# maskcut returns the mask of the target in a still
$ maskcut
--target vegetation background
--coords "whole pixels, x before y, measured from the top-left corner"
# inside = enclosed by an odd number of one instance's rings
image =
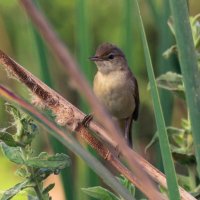
[[[133,4],[131,0],[114,0],[110,1],[90,0],[78,0],[70,1],[56,0],[52,1],[38,0],[37,4],[51,23],[59,36],[75,56],[80,64],[81,70],[86,76],[91,84],[96,68],[87,58],[94,54],[97,46],[103,42],[110,42],[115,44],[124,50],[131,68],[138,80],[139,84],[141,103],[140,116],[138,121],[134,127],[134,146],[136,150],[157,167],[162,170],[162,164],[159,151],[159,147],[156,143],[145,155],[144,148],[149,142],[156,131],[155,123],[150,93],[147,89],[148,82],[140,35],[135,17]],[[62,69],[43,43],[18,1],[14,0],[0,0],[0,48],[16,60],[22,65],[57,91],[86,113],[90,112],[89,107],[79,94],[74,91],[73,87],[73,83],[69,81],[67,74],[63,73]],[[175,55],[167,60],[162,57],[162,53],[168,48],[176,42],[167,24],[170,14],[168,2],[164,0],[151,0],[145,1],[140,1],[141,9],[151,53],[155,72],[157,76],[167,71],[171,71],[180,72],[179,64]],[[50,137],[50,141],[41,133],[34,147],[39,151],[45,149],[50,152],[55,151],[63,151],[71,156],[73,162],[70,168],[66,168],[62,173],[64,177],[62,185],[56,177],[50,177],[50,182],[57,182],[52,195],[56,195],[64,193],[68,199],[89,199],[81,190],[82,187],[89,187],[101,184],[101,180],[78,158],[74,156],[72,152],[68,152],[57,142]],[[161,100],[166,123],[168,125],[173,125],[177,127],[181,126],[181,119],[187,117],[187,111],[185,102],[168,92],[160,90]],[[8,161],[0,152],[0,190],[5,190],[20,181],[19,178],[13,175],[16,166]],[[0,69],[0,82],[8,86],[14,91],[26,99],[30,98],[26,88],[14,80],[9,79],[1,67]],[[5,111],[4,100],[0,99],[0,128],[8,126],[10,120],[8,115]],[[200,13],[200,2],[195,0],[190,0],[190,16]],[[61,195],[53,198],[63,200],[65,195]],[[13,198],[16,199],[22,199],[24,195]],[[45,132],[41,128],[40,132]]]

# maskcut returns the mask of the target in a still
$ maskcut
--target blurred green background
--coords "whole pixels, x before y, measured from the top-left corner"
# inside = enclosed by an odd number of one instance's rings
[[[94,54],[97,46],[103,42],[110,42],[115,44],[124,50],[132,70],[138,80],[139,86],[141,103],[139,120],[134,126],[133,137],[135,149],[158,168],[162,170],[161,160],[158,145],[154,145],[145,155],[144,150],[145,147],[151,139],[156,130],[152,104],[150,94],[147,88],[148,83],[140,36],[134,14],[134,9],[132,0],[112,0],[108,1],[96,0],[56,0],[52,1],[40,0],[34,1],[43,12],[56,31],[58,35],[79,62],[80,70],[84,73],[91,85],[96,69],[94,65],[87,58]],[[48,49],[47,44],[44,44],[41,38],[28,18],[17,0],[0,0],[0,48],[27,69],[61,94],[86,113],[90,112],[88,105],[80,95],[73,89],[73,83]],[[162,57],[162,53],[173,44],[175,43],[174,39],[167,25],[167,21],[170,15],[168,2],[164,0],[144,0],[140,2],[142,14],[145,26],[156,76],[170,70],[178,72],[180,71],[178,62],[176,56],[166,60]],[[80,191],[81,187],[87,187],[101,184],[101,180],[78,158],[72,153],[61,147],[61,145],[53,139],[48,140],[47,135],[43,129],[35,146],[37,152],[43,150],[68,153],[72,159],[72,166],[64,171],[62,180],[63,186],[58,183],[52,195],[62,195],[52,199],[87,199],[89,198]],[[180,126],[181,118],[186,117],[187,113],[184,102],[167,92],[159,90],[166,123]],[[2,156],[0,151],[0,193],[6,189],[17,183],[19,179],[14,173],[16,166],[12,164]],[[10,88],[25,99],[30,100],[30,95],[26,88],[16,81],[8,78],[4,70],[0,67],[0,82]],[[0,128],[4,127],[9,125],[10,118],[5,111],[4,101],[0,98]],[[190,0],[190,15],[194,15],[200,12],[200,2],[196,0]],[[26,199],[24,193],[13,199]],[[51,177],[49,181],[54,182],[57,178]]]

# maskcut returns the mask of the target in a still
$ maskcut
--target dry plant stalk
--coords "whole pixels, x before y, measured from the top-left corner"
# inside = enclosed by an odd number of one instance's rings
[[[67,126],[71,131],[75,131],[93,148],[105,159],[112,164],[113,167],[117,169],[118,172],[122,174],[128,179],[146,195],[149,197],[149,193],[147,192],[146,187],[144,189],[144,183],[122,164],[119,159],[114,156],[103,144],[91,135],[85,127],[80,124],[85,115],[77,108],[61,96],[38,79],[25,69],[10,58],[4,53],[0,50],[0,62],[5,68],[8,73],[12,76],[26,85],[36,97],[36,103],[51,110],[56,116],[56,122],[63,126]],[[137,153],[133,151],[134,156],[137,161],[141,164],[143,170],[155,181],[159,184],[166,188],[167,187],[166,180],[163,174],[140,156]],[[186,200],[192,200],[196,199],[180,187],[179,189],[182,199]],[[100,134],[104,130],[92,121],[91,120],[90,127],[94,124]],[[158,193],[156,197],[149,199],[165,199]],[[107,140],[106,143],[110,143]]]

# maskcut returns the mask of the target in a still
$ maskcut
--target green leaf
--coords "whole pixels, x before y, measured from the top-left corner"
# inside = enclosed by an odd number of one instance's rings
[[[70,165],[71,161],[69,157],[65,154],[61,153],[62,154],[50,155],[52,156],[48,155],[49,154],[45,152],[41,152],[39,156],[31,158],[25,161],[25,164],[28,166],[36,168],[45,168],[53,170],[60,170]]]
[[[177,46],[176,45],[172,45],[172,46],[163,52],[163,54],[162,54],[165,59],[168,59],[172,54],[177,53]]]
[[[83,188],[81,189],[84,193],[91,197],[102,200],[120,200],[120,198],[119,198],[115,195],[106,189],[100,186],[95,186],[97,187]]]
[[[154,74],[152,62],[148,45],[145,31],[140,11],[138,0],[134,0],[135,4],[139,26],[143,44],[144,52],[147,68],[148,75],[151,88],[151,94],[153,101],[153,103],[155,114],[157,129],[159,137],[159,140],[162,157],[164,168],[164,169],[166,176],[170,199],[174,199],[179,200],[180,198],[176,176],[175,169],[170,149],[170,146],[166,129],[165,124],[164,118],[161,106],[160,99]]]
[[[193,33],[191,29],[191,24],[189,20],[188,6],[186,1],[179,1],[169,0],[174,23],[174,27],[176,39],[178,50],[179,60],[183,77],[184,84],[187,104],[192,128],[192,132],[194,140],[194,147],[196,155],[197,165],[198,174],[200,175],[200,133],[199,135],[200,125],[199,121],[200,117],[200,81],[199,76],[200,78],[200,72],[198,66],[198,61],[197,59]]]
[[[18,145],[18,144],[14,139],[12,135],[6,132],[4,132],[2,131],[6,129],[4,129],[2,130],[1,128],[0,133],[0,140],[1,140],[7,145],[13,147],[17,147]]]
[[[14,119],[13,125],[15,125],[16,129],[16,133],[14,137],[15,141],[16,141],[23,146],[31,144],[31,143],[35,136],[38,132],[37,131],[37,127],[30,116],[24,113],[19,111],[16,107],[8,103],[6,103],[6,108],[8,113],[11,114]]]
[[[192,134],[186,130],[178,128],[172,127],[167,127],[167,131],[169,136],[170,142],[170,147],[173,154],[173,157],[178,163],[183,164],[194,164],[195,162],[194,150],[193,143]]]
[[[13,119],[14,117],[14,121],[21,119],[21,117],[22,117],[20,112],[16,107],[9,103],[5,103],[6,109],[9,114],[12,115]]]
[[[195,48],[196,48],[197,50],[200,45],[200,22],[199,17],[200,19],[200,14],[197,15],[193,17],[189,17],[191,29],[192,31],[192,35],[194,43]],[[174,36],[175,36],[175,30],[173,21],[171,16],[169,20],[168,19],[168,24],[171,31]],[[164,54],[168,57],[175,50],[174,47],[176,47],[176,53],[178,50],[176,45],[173,45],[172,47],[167,50],[166,50]]]
[[[25,167],[24,165],[22,166],[18,169],[16,170],[15,174],[23,178],[27,178],[31,176],[31,173],[27,171],[26,165]]]
[[[185,139],[184,137],[185,131],[186,130],[174,127],[167,127],[167,132],[169,136],[170,141],[171,143],[175,143],[177,146],[182,147],[184,144],[183,143]]]
[[[181,186],[187,191],[191,191],[192,189],[190,183],[190,177],[182,175],[178,175],[178,181]]]
[[[127,178],[122,175],[119,177],[117,177],[117,178],[122,185],[126,187],[132,196],[135,197],[135,187]]]
[[[185,131],[186,129],[186,131],[191,133],[191,126],[190,121],[186,119],[182,119],[181,122],[181,126],[182,126]]]
[[[168,72],[158,77],[157,80],[158,86],[169,90],[176,91],[184,91],[183,81],[182,79],[182,75],[178,74],[174,72]]]
[[[56,183],[53,183],[49,185],[43,190],[43,192],[41,193],[46,194],[51,190],[54,188],[55,184]]]
[[[190,17],[190,21],[192,32],[193,39],[195,47],[198,48],[200,43],[200,22],[199,20],[200,16],[199,14],[193,17]]]
[[[29,181],[27,180],[21,183],[16,184],[15,186],[11,188],[4,192],[3,196],[2,196],[1,200],[8,200],[10,199],[22,190],[28,187],[29,187]]]
[[[2,142],[1,144],[0,142],[0,145],[5,156],[11,161],[17,164],[24,164],[24,159],[23,152],[21,148],[22,147],[11,147],[6,144]]]
[[[176,92],[174,93],[181,97],[184,98],[185,98],[185,94],[183,82],[182,77],[182,75],[172,72],[168,72],[165,74],[163,74],[156,79],[158,87],[171,91]]]

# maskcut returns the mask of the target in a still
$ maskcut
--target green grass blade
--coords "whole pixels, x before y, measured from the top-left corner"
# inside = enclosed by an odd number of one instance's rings
[[[91,56],[90,50],[91,44],[91,37],[89,37],[88,10],[88,0],[76,0],[76,32],[76,45],[77,59],[79,63],[79,65],[87,78],[87,80],[91,83],[93,78],[93,74],[92,70],[91,65],[88,58]],[[78,157],[77,161],[76,176],[77,176],[79,181],[77,181],[76,186],[75,199],[80,199],[85,200],[89,198],[82,192],[80,192],[80,188],[83,187],[90,185],[90,186],[99,185],[99,179],[93,171],[88,168],[86,164],[80,159]],[[80,97],[79,105],[81,109],[82,110],[87,113],[89,113],[89,108],[87,104],[84,100],[84,99]],[[94,154],[95,154],[93,150],[90,151]]]
[[[167,132],[165,127],[165,123],[161,107],[158,91],[156,83],[151,59],[147,41],[145,32],[140,11],[139,5],[137,0],[135,0],[136,10],[138,18],[141,33],[144,50],[145,57],[147,68],[151,89],[151,94],[152,96],[155,113],[156,122],[159,135],[159,139],[162,156],[164,167],[165,172],[167,179],[168,188],[170,200],[174,200],[174,199],[178,200],[180,199],[180,195],[178,190],[178,186],[173,162],[172,157],[170,150],[169,141],[167,136]]]
[[[170,12],[169,3],[168,1],[163,1],[162,6],[162,11],[160,12],[159,19],[159,24],[156,24],[157,29],[158,27],[159,41],[157,53],[157,64],[156,62],[157,67],[156,68],[159,75],[163,74],[169,71],[176,71],[176,61],[174,56],[170,57],[169,59],[165,59],[162,55],[163,53],[169,46],[173,41],[173,35],[172,35],[168,26],[167,22],[170,16]],[[171,120],[173,111],[173,97],[171,92],[165,90],[161,90],[160,93],[160,98],[165,122],[167,126],[171,124]]]
[[[169,48],[169,46],[174,40],[174,38],[169,29],[167,22],[169,18],[171,13],[170,12],[169,2],[167,1],[162,1],[162,3],[159,7],[155,5],[155,0],[149,0],[151,1],[147,1],[152,14],[154,19],[155,29],[157,33],[158,37],[158,46],[156,49],[156,76],[158,76],[165,73],[169,71],[177,71],[178,65],[177,67],[177,63],[176,56],[174,55],[167,59],[166,58],[165,60],[163,56],[161,56],[165,50]],[[167,90],[160,89],[159,91],[161,104],[164,117],[166,125],[168,126],[170,125],[172,120],[173,106],[173,94],[169,91],[165,91]],[[161,158],[159,145],[160,144],[156,143],[156,155],[157,159],[156,166],[157,167],[162,171],[163,171],[163,166]]]
[[[160,18],[159,19],[160,15],[160,14],[157,8],[159,6],[156,6],[156,4],[155,0],[149,0],[147,1],[146,1],[150,9],[150,10],[155,22],[157,23],[155,24],[159,24]]]
[[[86,0],[85,1],[81,0],[76,0],[76,36],[77,42],[76,46],[77,50],[78,60],[82,70],[87,78],[87,80],[91,83],[93,79],[93,72],[94,72],[91,67],[91,63],[88,58],[91,56],[92,56],[90,51],[91,47],[91,40],[89,28],[89,20],[88,12],[89,14],[88,7],[88,1]]]
[[[134,24],[133,18],[133,14],[134,10],[133,5],[133,1],[131,0],[126,0],[123,2],[124,6],[125,19],[124,22],[124,32],[125,30],[124,39],[124,46],[125,54],[129,63],[131,67],[133,63],[133,45],[133,22]]]
[[[188,107],[192,130],[197,163],[198,173],[200,176],[200,122],[199,124],[200,116],[200,72],[198,68],[197,59],[193,41],[191,29],[189,21],[189,18],[187,2],[186,0],[169,0],[174,23],[176,38],[178,48],[180,64],[181,66],[181,71],[183,75],[184,86],[185,86],[186,99]]]

